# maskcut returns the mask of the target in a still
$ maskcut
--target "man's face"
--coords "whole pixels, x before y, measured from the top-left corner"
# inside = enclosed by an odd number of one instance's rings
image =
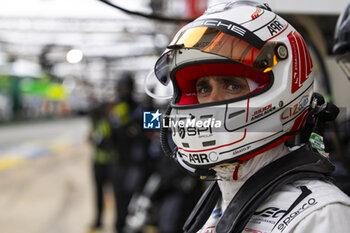
[[[223,76],[205,76],[198,79],[196,83],[196,90],[197,98],[199,103],[206,103],[213,102],[230,99],[246,95],[250,92],[250,89],[247,81],[245,77]]]

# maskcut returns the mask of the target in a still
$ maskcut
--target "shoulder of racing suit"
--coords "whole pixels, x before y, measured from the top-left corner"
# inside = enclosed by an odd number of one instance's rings
[[[316,152],[308,150],[304,147],[302,147],[275,161],[261,169],[245,182],[232,200],[218,223],[215,227],[215,232],[219,233],[242,232],[249,232],[257,227],[261,228],[262,232],[281,232],[285,229],[290,228],[294,225],[307,214],[334,201],[339,202],[341,199],[345,203],[349,202],[346,195],[329,182],[324,182],[330,180],[330,173],[334,170],[334,166],[330,163],[328,159]],[[216,182],[213,183],[204,194],[186,222],[184,228],[185,233],[192,233],[197,232],[202,228],[206,221],[210,216],[215,206],[221,195]],[[334,193],[333,197],[327,199],[329,192]],[[276,203],[274,199],[280,200],[280,204]]]
[[[350,208],[350,198],[340,190],[332,183],[320,180],[300,180],[290,184],[286,184],[278,191],[274,193],[260,205],[244,228],[243,233],[254,232],[268,233],[266,232],[281,233],[290,232],[293,228],[310,214],[330,204],[338,203],[346,205]]]

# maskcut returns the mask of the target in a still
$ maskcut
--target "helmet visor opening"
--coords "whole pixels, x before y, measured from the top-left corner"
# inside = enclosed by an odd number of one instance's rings
[[[249,97],[253,92],[255,93],[268,87],[271,80],[270,72],[266,73],[260,72],[247,66],[238,63],[230,62],[224,60],[218,61],[212,60],[214,61],[206,61],[206,63],[202,63],[192,64],[187,66],[183,66],[174,71],[174,80],[178,89],[177,94],[177,98],[174,99],[174,104],[178,106],[181,105],[196,105],[201,103],[198,98],[197,87],[197,82],[201,77],[214,76],[220,78],[232,78],[233,80],[238,77],[242,77],[246,79],[248,83],[250,79],[255,86],[254,88],[249,85],[250,92],[247,94],[239,97],[225,98],[225,102],[226,100],[230,101],[234,99],[244,99]]]

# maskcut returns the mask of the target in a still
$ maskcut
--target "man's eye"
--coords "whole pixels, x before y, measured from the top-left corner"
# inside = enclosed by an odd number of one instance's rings
[[[197,89],[197,93],[200,94],[206,94],[210,92],[212,90],[208,87],[201,87]]]
[[[227,89],[234,91],[241,89],[240,88],[240,86],[235,84],[229,84],[227,87]]]

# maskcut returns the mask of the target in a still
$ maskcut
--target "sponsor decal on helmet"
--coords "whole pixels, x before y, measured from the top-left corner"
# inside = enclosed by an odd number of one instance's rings
[[[177,127],[178,133],[181,139],[182,137],[182,139],[185,138],[186,133],[185,132],[185,128],[181,125],[183,124],[179,124]],[[174,129],[173,133],[174,131],[174,135],[176,131]]]
[[[277,108],[274,106],[271,105],[273,104],[270,104],[262,108],[260,108],[254,111],[252,116],[250,121],[255,120],[275,110]]]
[[[216,28],[224,32],[231,32],[228,34],[238,34],[238,35],[243,37],[246,34],[247,30],[239,25],[235,23],[225,20],[221,19],[217,19],[213,18],[215,19],[209,19],[197,20],[195,21],[191,24],[184,28],[186,28],[187,29],[193,27],[198,27],[203,26]]]
[[[186,157],[189,162],[195,164],[204,164],[212,162],[214,162],[218,161],[218,157],[219,158],[217,153],[213,151],[208,154],[204,153],[190,153],[188,154],[180,153],[181,156]]]
[[[283,31],[283,30],[287,25],[286,23],[282,23],[280,20],[276,19],[277,20],[273,20],[270,24],[267,25],[267,29],[268,29],[272,37],[273,36],[277,34],[282,31]]]
[[[258,49],[260,49],[264,46],[265,42],[252,32],[240,25],[236,23],[227,20],[214,18],[211,18],[207,19],[200,19],[193,21],[194,22],[188,24],[181,29],[181,31],[184,31],[191,28],[198,27],[206,27],[215,28],[227,34],[232,35],[241,39],[245,41],[253,46]]]
[[[189,156],[189,162],[194,163],[208,163],[210,162],[208,158],[208,155],[204,153],[199,153],[201,154],[192,153],[194,154],[189,153],[188,158]]]
[[[281,120],[284,122],[300,113],[309,103],[309,99],[308,96],[303,96],[301,100],[298,104],[296,104],[292,107],[287,108],[282,112],[281,116]]]
[[[244,147],[233,150],[232,154],[234,155],[242,153],[249,150],[251,147],[252,146],[247,146],[245,147]]]

